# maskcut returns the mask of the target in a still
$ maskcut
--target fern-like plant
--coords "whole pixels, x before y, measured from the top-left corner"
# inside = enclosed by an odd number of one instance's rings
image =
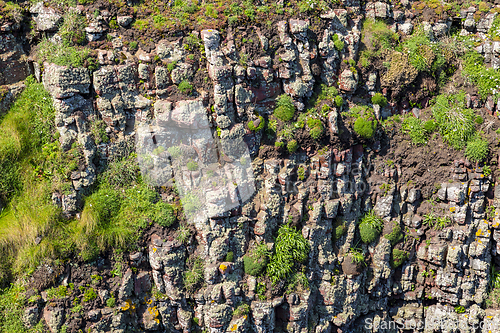
[[[307,240],[303,237],[301,233],[287,224],[286,225],[282,225],[278,231],[278,235],[275,242],[275,250],[267,267],[267,273],[273,283],[277,283],[279,281],[288,277],[293,271],[295,264],[305,261],[309,253],[310,246]]]

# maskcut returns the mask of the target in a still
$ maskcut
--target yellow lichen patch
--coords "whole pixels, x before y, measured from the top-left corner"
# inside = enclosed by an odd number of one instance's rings
[[[221,264],[219,267],[219,269],[223,272],[225,272],[227,270],[227,266],[225,264]]]
[[[477,233],[476,231],[476,236],[478,236],[482,235],[482,230],[480,229],[478,229]]]
[[[449,208],[450,212],[454,213],[456,209],[455,207],[451,207]]]
[[[488,319],[492,319],[494,317],[492,316],[487,316]]]
[[[126,311],[127,310],[131,311],[135,310],[135,306],[130,299],[128,299],[125,301],[125,305],[122,307],[121,308],[122,311]]]
[[[157,248],[153,248],[153,252],[154,254],[157,250]]]
[[[151,305],[153,301],[151,300],[153,299],[148,299],[147,301],[145,296],[145,300],[147,305]]]
[[[232,331],[236,331],[238,329],[238,325],[237,324],[233,324],[230,330]]]
[[[150,307],[147,309],[150,315],[153,316],[153,320],[155,320],[158,324],[159,322],[159,318],[158,320],[159,312],[156,306],[152,307]]]

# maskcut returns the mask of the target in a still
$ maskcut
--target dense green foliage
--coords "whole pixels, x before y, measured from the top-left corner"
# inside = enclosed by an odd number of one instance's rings
[[[473,110],[465,108],[465,97],[464,93],[453,95],[447,95],[443,94],[436,97],[434,105],[432,109],[433,115],[438,125],[439,131],[444,141],[451,145],[454,149],[462,149],[473,136],[475,132],[475,115]]]
[[[309,133],[310,135],[314,140],[318,140],[323,135],[324,129],[323,125],[320,119],[311,117],[309,117],[306,122],[309,129]]]
[[[291,97],[285,94],[281,94],[277,99],[276,103],[276,107],[274,111],[274,115],[279,119],[283,121],[288,121],[292,120],[295,114],[296,110],[295,106]]]
[[[187,81],[185,80],[181,82],[180,82],[178,86],[178,90],[182,93],[187,94],[191,93],[191,92],[193,89],[193,85]]]
[[[365,214],[365,215],[361,220],[359,224],[359,228],[361,239],[364,243],[368,244],[374,241],[379,235],[382,229],[383,225],[383,220],[375,214],[373,210]]]
[[[71,46],[68,44],[57,45],[46,39],[40,42],[37,46],[37,59],[39,64],[42,65],[46,61],[60,66],[83,67],[86,60],[93,62],[90,57],[90,49],[86,48]]]
[[[372,120],[363,116],[357,118],[354,124],[354,130],[359,136],[363,138],[368,139],[372,138],[375,133],[377,125],[377,121],[376,120]]]
[[[303,237],[301,233],[294,228],[288,225],[282,225],[278,231],[278,235],[275,242],[274,252],[267,267],[267,273],[272,282],[275,283],[282,279],[286,279],[294,270],[295,265],[302,262],[307,258],[310,248],[308,241]]]
[[[436,125],[434,121],[430,120],[424,123],[421,119],[419,119],[410,115],[406,117],[403,121],[402,126],[402,131],[409,134],[412,141],[415,145],[426,145],[429,139],[429,135],[436,129]]]
[[[476,86],[480,95],[483,99],[490,95],[500,96],[500,72],[493,68],[487,68],[484,64],[484,59],[482,55],[475,51],[470,51],[463,56],[463,69],[462,73],[471,80],[474,85]]]
[[[477,134],[474,138],[468,141],[466,146],[465,155],[470,161],[475,162],[479,162],[483,161],[486,157],[488,153],[488,141],[482,138]]]
[[[332,37],[332,41],[333,39],[335,49],[340,52],[344,49],[344,42],[341,40],[340,39],[338,34],[334,34]]]
[[[298,148],[298,144],[296,140],[290,140],[287,144],[287,149],[289,152],[290,153],[294,153]]]

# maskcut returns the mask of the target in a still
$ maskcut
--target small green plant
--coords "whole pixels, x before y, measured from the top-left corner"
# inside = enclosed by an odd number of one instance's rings
[[[183,80],[185,81],[180,82],[178,86],[178,88],[181,93],[188,94],[193,90],[193,87],[191,83],[190,84],[187,80]]]
[[[303,181],[305,178],[305,168],[302,166],[300,166],[297,171],[297,175],[299,180]]]
[[[287,143],[287,148],[289,152],[290,153],[294,153],[298,148],[298,144],[296,140],[292,140]]]
[[[451,225],[451,221],[449,217],[439,217],[435,220],[434,229],[437,230],[441,230],[448,226],[450,223]]]
[[[365,214],[365,215],[361,220],[359,224],[359,229],[361,238],[364,243],[368,244],[374,241],[379,235],[382,229],[383,225],[383,220],[375,214],[376,213],[372,210]]]
[[[275,147],[278,148],[282,148],[284,145],[285,144],[281,141],[276,141],[275,143]]]
[[[89,288],[85,290],[82,300],[82,302],[89,302],[97,298],[97,294],[94,289],[95,288]]]
[[[401,128],[403,132],[408,133],[414,145],[426,145],[429,137],[429,132],[425,129],[425,125],[422,120],[412,116],[407,116],[404,120]]]
[[[366,267],[365,257],[363,253],[360,249],[354,248],[350,248],[349,253],[350,254],[352,263],[358,265],[364,264]]]
[[[377,125],[377,121],[375,120],[371,120],[364,117],[361,117],[357,118],[354,124],[354,131],[361,137],[365,139],[369,139],[373,137],[375,133]]]
[[[400,241],[403,237],[403,235],[401,231],[401,228],[398,222],[394,221],[393,223],[394,223],[392,231],[388,234],[384,235],[384,237],[390,241],[392,246],[393,246]]]
[[[243,257],[245,273],[253,276],[257,276],[261,274],[261,273],[265,268],[267,264],[270,253],[265,243],[258,243],[256,247]]]
[[[424,225],[432,228],[434,225],[437,218],[432,212],[424,215],[423,223]]]
[[[344,42],[341,40],[340,39],[338,34],[334,34],[332,37],[332,41],[333,39],[335,49],[340,52],[344,49]]]
[[[256,288],[256,293],[259,299],[259,300],[263,301],[267,298],[265,294],[267,289],[265,282],[258,282]]]
[[[291,274],[295,265],[303,262],[307,258],[310,248],[308,241],[304,238],[302,234],[293,227],[286,225],[282,225],[278,231],[278,235],[275,242],[275,250],[267,267],[267,273],[273,283],[286,278]]]
[[[51,300],[63,298],[69,296],[70,292],[66,286],[62,285],[60,285],[60,286],[52,288],[46,290],[47,296],[47,298]]]
[[[372,104],[376,104],[382,107],[385,107],[387,104],[387,100],[385,96],[380,93],[375,93],[373,97],[372,95],[372,99],[371,97]]]
[[[311,137],[315,140],[318,140],[323,134],[324,129],[321,120],[317,118],[309,117],[306,122],[309,129],[309,133]]]
[[[457,314],[460,314],[465,313],[466,310],[465,309],[463,306],[456,306],[454,309]]]
[[[285,94],[281,94],[277,99],[276,103],[276,107],[274,111],[274,115],[279,119],[283,121],[288,121],[292,120],[295,114],[296,110],[295,106],[291,97]]]
[[[106,300],[106,306],[110,308],[114,308],[116,304],[116,300],[115,297],[111,297]]]
[[[178,229],[177,231],[177,235],[176,239],[180,242],[184,244],[188,244],[187,243],[191,237],[192,233],[192,231],[190,228],[183,224],[180,224]]]
[[[242,303],[234,310],[233,314],[233,318],[240,318],[249,314],[251,309],[250,308],[249,304],[245,303]]]
[[[487,177],[490,175],[491,175],[492,171],[490,166],[488,165],[484,165],[482,169],[484,176]]]
[[[339,95],[335,97],[334,101],[336,106],[340,108],[344,103],[344,98],[343,100],[342,96]]]
[[[347,228],[344,220],[340,218],[336,218],[334,222],[333,226],[335,230],[335,240],[337,240],[341,238],[347,231]]]
[[[184,285],[187,291],[191,293],[195,291],[197,286],[198,288],[204,280],[204,264],[203,259],[199,257],[193,258],[189,258],[187,263],[188,269],[184,273],[183,279],[184,281]]]
[[[391,266],[394,268],[396,268],[402,265],[403,262],[407,260],[408,256],[408,252],[397,249],[393,249],[392,252]]]
[[[190,160],[191,161],[188,161],[186,166],[189,171],[197,171],[198,169],[198,163],[194,161]]]
[[[230,251],[226,254],[225,261],[228,262],[233,262],[234,260],[234,253],[231,251]]]
[[[265,121],[263,117],[261,116],[258,117],[259,122],[257,126],[256,127],[254,121],[250,121],[248,122],[248,126],[249,130],[256,132],[261,131],[265,126]]]
[[[479,162],[483,161],[486,157],[488,153],[488,141],[484,139],[478,135],[474,137],[474,138],[467,142],[466,150],[465,151],[465,155],[470,161],[475,162]]]
[[[130,50],[137,50],[138,46],[138,42],[134,41],[131,41],[129,45]]]
[[[178,61],[171,61],[173,62],[169,62],[167,65],[167,69],[170,74],[176,66],[177,62]]]

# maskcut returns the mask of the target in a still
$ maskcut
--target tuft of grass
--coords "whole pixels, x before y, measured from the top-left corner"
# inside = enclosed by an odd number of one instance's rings
[[[403,262],[407,260],[408,256],[408,252],[397,249],[393,249],[392,252],[391,266],[394,268],[396,268],[402,265]]]
[[[244,267],[245,273],[254,276],[259,276],[267,266],[268,260],[270,253],[265,243],[258,243],[256,247],[243,257]]]
[[[46,61],[61,66],[68,66],[76,68],[83,67],[86,60],[91,60],[90,56],[91,50],[87,48],[71,46],[67,43],[60,45],[55,44],[44,38],[37,46],[36,59],[41,66]]]
[[[86,39],[85,29],[86,25],[86,21],[85,17],[79,14],[74,10],[68,10],[63,17],[63,23],[59,29],[59,33],[62,39],[64,44],[68,46],[72,45],[76,45],[83,44]]]
[[[468,141],[465,151],[465,155],[470,161],[475,162],[481,162],[487,157],[488,153],[488,141],[482,138],[477,134],[474,138]]]
[[[185,80],[180,83],[179,82],[178,88],[181,93],[188,94],[193,90],[193,86],[186,80]]]
[[[387,104],[387,100],[385,96],[380,93],[375,93],[373,97],[372,95],[372,99],[371,97],[372,104],[376,104],[382,107],[385,107]]]
[[[198,286],[199,288],[204,280],[204,261],[200,256],[195,258],[189,258],[187,263],[188,269],[184,273],[183,278],[185,287],[187,291],[191,293],[195,291]]]

